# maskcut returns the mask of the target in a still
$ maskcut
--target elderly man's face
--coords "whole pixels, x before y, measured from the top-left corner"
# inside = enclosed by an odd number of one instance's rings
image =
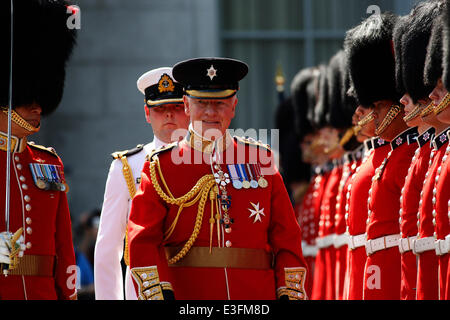
[[[224,135],[235,115],[235,111],[238,100],[236,96],[226,99],[197,99],[185,96],[184,95],[185,112],[190,118],[194,130],[205,138],[213,140],[219,138]]]

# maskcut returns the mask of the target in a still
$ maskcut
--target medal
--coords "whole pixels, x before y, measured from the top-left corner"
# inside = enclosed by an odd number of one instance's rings
[[[248,189],[250,188],[250,183],[248,180],[247,174],[245,169],[245,165],[243,164],[239,164],[235,166],[238,171],[239,176],[241,179],[243,188]]]
[[[48,184],[44,179],[40,178],[38,178],[37,180],[36,178],[36,183],[35,183],[38,188],[42,190],[48,190],[49,188]]]
[[[231,178],[233,187],[236,189],[242,189],[243,186],[240,178],[239,177],[238,173],[237,173],[235,165],[227,165],[228,170]]]
[[[263,177],[261,176],[258,181],[258,185],[262,188],[266,188],[268,185],[268,184],[267,180]]]
[[[253,188],[258,188],[258,182],[254,180],[254,176],[257,176],[255,175],[254,175],[252,170],[251,169],[250,164],[246,164],[250,178],[250,186]]]
[[[258,179],[258,185],[262,188],[266,188],[268,186],[268,182],[267,181],[261,173],[260,165],[258,164],[256,165],[255,166],[255,170],[257,171]]]
[[[61,191],[65,192],[69,189],[65,182],[64,175],[61,169],[61,166],[55,165],[36,163],[31,163],[29,165],[32,176],[36,186],[42,190],[50,190]]]

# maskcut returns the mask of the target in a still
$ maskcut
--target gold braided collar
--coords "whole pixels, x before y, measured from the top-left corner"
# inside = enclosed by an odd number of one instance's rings
[[[434,111],[435,115],[438,115],[450,105],[450,93],[447,93],[446,95],[439,104],[440,105],[434,106]]]
[[[382,134],[391,124],[401,111],[401,108],[397,105],[392,105],[389,111],[381,123],[376,129],[375,134],[378,136]]]
[[[35,127],[30,124],[24,119],[14,110],[12,110],[11,119],[12,121],[29,132],[34,133],[38,132],[40,129],[40,125],[39,127]],[[8,111],[9,112],[7,107],[1,107],[1,111],[7,115],[8,115]]]
[[[193,131],[195,130],[190,129],[184,140],[181,142],[186,144],[191,147],[191,148],[204,153],[211,154],[215,151],[222,152],[228,148],[233,142],[233,138],[227,130],[225,134],[221,139],[217,141],[216,146],[216,150],[214,150],[214,141],[208,140]]]
[[[19,139],[18,137],[12,136],[11,137],[11,152],[21,153],[22,152],[26,149],[27,142],[27,138],[26,137]],[[0,131],[0,150],[7,152],[7,147],[8,135],[5,133]]]
[[[414,119],[420,115],[422,111],[428,107],[430,105],[426,105],[419,103],[418,103],[412,111],[407,115],[403,118],[405,122],[408,122]]]

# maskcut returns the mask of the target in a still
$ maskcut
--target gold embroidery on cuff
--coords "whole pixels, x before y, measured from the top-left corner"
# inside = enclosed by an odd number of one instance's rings
[[[138,300],[163,300],[162,293],[158,272],[156,266],[151,266],[149,267],[135,268],[131,269],[131,273],[134,280],[138,286]]]
[[[308,299],[304,288],[304,284],[306,276],[306,268],[301,267],[297,268],[285,268],[285,281],[286,287],[281,287],[277,289],[277,297],[279,298],[283,295],[287,295],[289,298],[289,300],[304,300]]]

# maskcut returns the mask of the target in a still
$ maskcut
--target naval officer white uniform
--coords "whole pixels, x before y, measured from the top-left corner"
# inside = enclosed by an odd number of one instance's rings
[[[130,150],[112,153],[114,159],[111,164],[106,183],[99,228],[95,248],[94,267],[95,295],[97,300],[124,300],[124,282],[121,261],[123,256],[127,265],[125,279],[125,298],[132,301],[137,299],[131,279],[129,270],[126,243],[127,226],[132,197],[139,188],[141,173],[146,156],[153,151],[171,142],[171,133],[177,129],[188,129],[189,118],[184,114],[183,97],[183,87],[172,79],[172,68],[160,68],[150,71],[141,76],[137,82],[138,89],[144,94],[146,103],[145,108],[147,122],[152,125],[155,140],[145,145],[140,145]]]

